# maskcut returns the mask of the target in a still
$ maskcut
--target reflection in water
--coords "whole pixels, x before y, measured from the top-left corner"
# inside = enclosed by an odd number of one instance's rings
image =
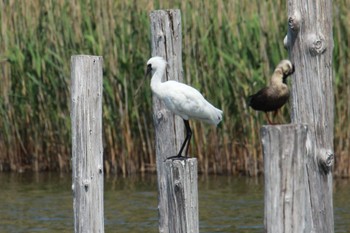
[[[32,174],[0,173],[1,192],[0,197],[0,232],[73,232],[73,217],[71,183],[71,175],[50,173]],[[229,177],[225,176],[199,176],[199,210],[200,232],[263,232],[263,179]],[[155,175],[137,176],[125,178],[105,178],[105,232],[158,232],[157,223],[158,216],[157,207],[157,185]],[[335,232],[350,232],[350,205],[348,201],[350,190],[350,180],[336,180],[334,184],[334,190]]]

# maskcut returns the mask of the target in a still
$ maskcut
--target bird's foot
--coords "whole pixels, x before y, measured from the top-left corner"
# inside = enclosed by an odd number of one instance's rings
[[[180,154],[178,155],[169,157],[164,160],[164,162],[167,160],[185,160],[189,157],[187,156],[181,156]]]

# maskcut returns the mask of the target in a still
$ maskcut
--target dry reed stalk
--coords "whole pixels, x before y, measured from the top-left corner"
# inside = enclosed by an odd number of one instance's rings
[[[151,127],[151,94],[148,87],[143,88],[137,101],[132,98],[139,81],[143,79],[144,63],[150,57],[148,12],[156,8],[168,8],[179,7],[182,11],[184,80],[202,91],[216,105],[225,111],[224,120],[216,131],[199,123],[194,124],[194,139],[191,144],[191,153],[199,158],[199,171],[204,173],[217,172],[231,174],[257,175],[263,173],[261,150],[258,135],[261,125],[265,123],[263,116],[248,109],[245,103],[245,96],[264,86],[277,62],[287,56],[282,43],[286,28],[286,10],[285,1],[257,1],[252,2],[236,1],[156,1],[111,1],[98,2],[90,0],[85,2],[60,0],[44,2],[35,0],[28,2],[0,2],[0,42],[0,63],[2,78],[0,106],[0,146],[5,152],[0,154],[1,169],[16,170],[32,166],[31,157],[39,162],[34,169],[68,170],[70,157],[70,130],[68,98],[69,94],[69,59],[72,54],[85,53],[104,56],[104,112],[105,166],[109,171],[126,175],[139,170],[154,171],[154,133]],[[335,141],[336,160],[335,175],[349,176],[350,162],[346,159],[350,150],[350,127],[349,123],[350,113],[350,70],[348,42],[345,38],[350,38],[350,11],[343,0],[335,0],[334,5],[334,56],[336,116]],[[288,107],[285,107],[278,121],[289,123]]]

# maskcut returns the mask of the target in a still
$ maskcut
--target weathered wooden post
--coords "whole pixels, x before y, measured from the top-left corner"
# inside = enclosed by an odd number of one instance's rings
[[[102,69],[103,61],[102,57],[94,56],[78,55],[80,56],[72,56],[71,61],[71,109],[72,131],[72,182],[74,213],[74,227],[76,233],[99,232],[104,232],[103,199],[103,157],[102,134]]]
[[[334,99],[332,81],[332,60],[333,44],[332,21],[332,0],[289,0],[288,5],[289,27],[287,39],[290,57],[296,68],[295,74],[292,80],[292,104],[291,119],[293,123],[299,123],[308,124],[309,132],[310,151],[307,162],[308,186],[310,190],[309,203],[312,213],[312,223],[314,232],[319,232],[330,233],[334,232],[333,206],[332,189],[332,176],[331,167],[333,163]]]
[[[306,125],[296,124],[289,124],[291,125],[263,126],[261,129],[261,135],[263,147],[264,161],[264,168],[265,190],[264,201],[265,205],[264,212],[265,217],[264,222],[265,228],[265,232],[272,233],[277,232],[282,233],[293,232],[297,233],[304,232],[312,232],[310,209],[306,205],[307,201],[305,197],[309,196],[308,190],[306,165],[307,157],[307,139],[308,129]]]
[[[193,158],[181,161],[175,160],[165,161],[167,157],[176,155],[179,150],[184,139],[184,127],[182,119],[174,115],[168,110],[158,98],[154,96],[153,101],[154,122],[156,133],[156,155],[158,186],[159,232],[198,232],[198,205],[197,182],[197,159]],[[183,81],[182,58],[182,50],[181,15],[179,10],[158,10],[150,12],[152,44],[152,56],[161,56],[167,60],[168,64],[167,71],[164,79]]]
[[[165,207],[167,216],[165,216],[168,222],[165,232],[176,232],[181,233],[192,232],[199,232],[198,207],[198,189],[197,182],[198,178],[197,173],[197,158],[191,158],[186,160],[167,160],[165,169],[166,173],[166,188],[164,196],[167,206]]]
[[[333,48],[332,25],[332,0],[288,0],[288,33],[284,42],[290,53],[290,59],[295,66],[295,72],[292,78],[291,119],[293,124],[304,124],[308,129],[305,144],[300,141],[293,143],[294,150],[286,149],[290,146],[280,141],[279,149],[269,149],[272,145],[274,140],[279,140],[271,127],[262,129],[264,151],[264,160],[269,158],[275,153],[280,156],[284,156],[285,150],[289,150],[289,156],[297,156],[300,160],[297,164],[305,164],[305,173],[301,170],[286,174],[286,179],[292,179],[302,190],[292,191],[304,199],[298,201],[305,205],[299,204],[291,211],[300,213],[305,217],[301,218],[293,215],[291,228],[278,214],[287,212],[278,210],[282,203],[283,208],[291,208],[289,197],[285,195],[287,191],[281,187],[275,189],[275,196],[282,195],[282,199],[275,199],[275,204],[264,204],[274,206],[270,211],[270,215],[265,217],[265,227],[272,225],[275,217],[284,221],[284,228],[277,231],[268,228],[266,232],[306,232],[329,233],[334,232],[332,189],[332,173],[331,169],[334,157],[333,150],[334,100],[332,82],[332,52]],[[276,173],[272,173],[265,168],[266,179],[274,179],[278,170],[282,172],[288,170],[288,164],[281,169],[276,169]],[[284,158],[280,158],[279,166],[285,164]],[[287,137],[287,132],[282,132],[279,137]],[[304,154],[305,158],[301,158],[299,153]],[[272,189],[265,184],[267,190]],[[305,185],[298,183],[305,181]],[[273,186],[277,183],[268,183]],[[269,164],[266,160],[263,164]],[[287,190],[293,190],[289,186]],[[300,196],[300,192],[305,194]],[[295,217],[300,220],[295,221]]]

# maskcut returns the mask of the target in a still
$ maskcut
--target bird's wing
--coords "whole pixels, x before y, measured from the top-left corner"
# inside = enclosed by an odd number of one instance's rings
[[[283,106],[288,99],[289,95],[286,95],[282,97],[276,97],[276,93],[273,92],[276,90],[266,87],[259,91],[255,94],[248,97],[248,103],[253,109],[261,111],[274,111]]]
[[[200,92],[192,87],[182,83],[177,82],[173,82],[167,81],[168,85],[165,89],[167,93],[167,100],[165,100],[167,106],[173,111],[185,119],[193,118],[201,120],[212,123],[213,114],[220,114],[221,119],[221,110],[217,109],[212,105],[204,98]]]
[[[255,109],[256,107],[254,106],[259,106],[265,104],[268,102],[267,95],[266,96],[267,90],[266,86],[265,88],[264,88],[260,90],[256,93],[248,97],[248,101],[247,101],[249,106],[253,107]]]

